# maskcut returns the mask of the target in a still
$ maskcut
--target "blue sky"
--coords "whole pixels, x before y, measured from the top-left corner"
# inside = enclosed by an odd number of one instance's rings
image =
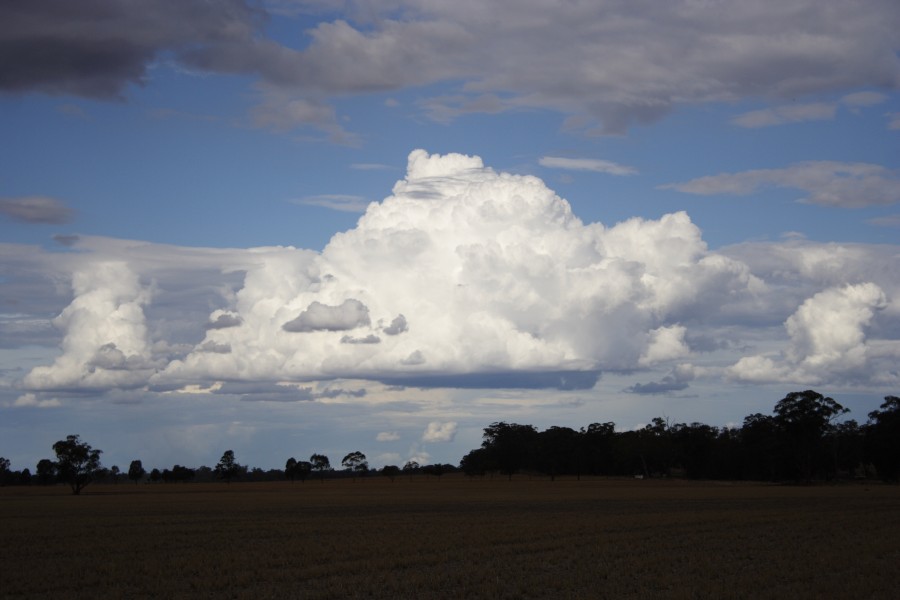
[[[610,420],[627,429],[661,416],[722,426],[770,408],[788,392],[811,387],[846,404],[860,422],[900,383],[900,207],[900,8],[890,0],[715,2],[475,2],[183,1],[93,0],[76,4],[54,1],[0,7],[0,339],[0,451],[16,468],[33,467],[54,441],[74,432],[105,451],[108,464],[213,464],[228,447],[244,462],[269,468],[323,450],[334,460],[358,448],[377,466],[411,460],[453,462],[480,443],[481,428],[496,420],[577,427]]]

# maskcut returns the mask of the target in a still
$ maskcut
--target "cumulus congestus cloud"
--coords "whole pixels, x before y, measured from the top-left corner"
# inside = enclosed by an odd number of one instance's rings
[[[24,386],[33,389],[104,389],[137,387],[144,384],[151,375],[163,365],[155,361],[149,340],[143,308],[150,300],[151,293],[140,281],[136,273],[125,262],[92,262],[77,270],[72,277],[74,299],[53,322],[54,326],[65,332],[60,355],[52,365],[34,368],[24,379]]]
[[[87,240],[78,244],[110,245],[120,260],[103,260],[103,252],[72,254],[74,299],[54,323],[63,333],[62,353],[53,364],[33,369],[22,383],[29,389],[209,386],[218,381],[273,382],[354,379],[424,387],[520,387],[591,388],[603,370],[661,370],[635,392],[682,389],[699,377],[723,376],[756,381],[782,381],[794,374],[826,378],[842,360],[857,376],[875,371],[898,352],[890,324],[896,312],[890,254],[866,248],[830,248],[810,243],[791,249],[787,244],[735,247],[727,253],[708,251],[698,228],[683,211],[652,219],[633,218],[612,226],[580,221],[565,202],[536,177],[494,172],[477,157],[415,151],[409,157],[407,173],[383,202],[372,203],[353,229],[335,235],[321,253],[291,248],[228,250],[157,248],[152,261],[143,246]],[[208,288],[223,288],[215,310],[198,316],[190,345],[168,338],[176,332],[184,338],[184,315],[167,314],[165,302],[152,303],[166,288],[191,289],[192,281],[205,281]],[[788,334],[779,354],[760,353],[743,340],[776,329]],[[217,265],[232,284],[217,286],[208,269]],[[885,331],[877,344],[868,339],[871,330]],[[659,379],[665,372],[678,373],[677,379]],[[841,281],[850,272],[857,281]],[[848,268],[833,269],[836,260]]]

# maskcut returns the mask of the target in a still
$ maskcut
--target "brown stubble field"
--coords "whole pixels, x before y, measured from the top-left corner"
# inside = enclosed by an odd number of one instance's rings
[[[459,476],[409,478],[262,483],[90,486],[77,498],[64,487],[0,488],[0,597],[11,598],[782,598],[896,598],[900,584],[900,487],[875,484],[800,486],[595,479],[489,478],[472,480]]]

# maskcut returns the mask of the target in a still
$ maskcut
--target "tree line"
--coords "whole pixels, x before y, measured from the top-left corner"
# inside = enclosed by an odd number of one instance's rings
[[[471,451],[462,458],[460,468],[469,475],[501,474],[510,478],[517,473],[538,473],[554,478],[561,475],[592,475],[645,477],[678,476],[695,479],[790,481],[832,480],[836,478],[880,478],[887,481],[897,481],[900,474],[900,398],[887,396],[879,409],[870,413],[868,422],[862,425],[854,420],[838,421],[850,411],[831,398],[810,390],[790,393],[776,404],[771,416],[758,413],[746,416],[740,428],[720,428],[696,422],[671,424],[665,419],[657,417],[641,429],[617,432],[613,422],[594,423],[577,431],[567,427],[554,427],[541,431],[530,425],[496,422],[485,428],[481,447]]]
[[[297,480],[304,481],[312,475],[321,481],[331,477],[364,476],[376,471],[369,468],[367,457],[360,451],[349,452],[341,461],[342,471],[334,470],[327,455],[314,453],[308,461],[299,461],[292,457],[288,459],[283,470],[250,468],[237,462],[234,451],[226,450],[215,467],[191,468],[176,464],[170,469],[155,468],[147,472],[140,459],[132,460],[125,474],[118,466],[102,467],[100,459],[103,450],[96,449],[76,435],[70,435],[52,445],[57,460],[42,459],[37,463],[35,475],[27,468],[20,471],[11,471],[9,459],[0,457],[0,485],[42,485],[67,484],[76,496],[88,485],[95,482],[119,483],[127,479],[134,483],[177,483],[222,481],[229,483],[235,480],[254,481]],[[413,475],[422,473],[438,476],[457,469],[450,465],[420,465],[414,461],[408,461],[402,469],[393,465],[384,466],[379,472],[393,480],[399,474]]]
[[[458,467],[447,464],[420,465],[411,460],[402,467],[387,465],[379,471],[370,469],[366,455],[359,451],[350,452],[341,460],[342,471],[334,470],[327,455],[315,453],[307,460],[287,459],[284,469],[251,469],[237,462],[234,451],[226,450],[216,467],[189,468],[176,464],[170,469],[145,471],[141,460],[133,460],[125,474],[116,466],[104,468],[99,460],[102,453],[73,434],[51,445],[57,460],[40,459],[33,476],[29,469],[11,471],[10,461],[0,456],[0,485],[67,484],[75,495],[94,481],[166,483],[246,480],[253,481],[291,480],[303,482],[310,478],[361,477],[376,472],[393,480],[400,475],[426,474],[437,476],[459,470],[470,476],[501,474],[509,478],[518,473],[541,474],[549,477],[590,475],[651,477],[678,476],[695,479],[786,481],[832,480],[838,478],[880,478],[886,481],[900,481],[900,397],[886,396],[879,409],[869,413],[867,423],[839,419],[850,411],[834,400],[811,390],[790,393],[775,404],[772,415],[757,413],[746,416],[740,428],[720,428],[696,422],[671,424],[659,416],[641,429],[617,432],[614,422],[593,423],[578,430],[555,426],[539,432],[534,426],[496,421],[484,429],[482,445],[463,456]]]

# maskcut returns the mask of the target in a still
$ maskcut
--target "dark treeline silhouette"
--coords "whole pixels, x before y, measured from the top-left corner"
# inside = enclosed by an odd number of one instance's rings
[[[79,494],[83,488],[93,482],[118,483],[129,480],[135,483],[161,484],[194,482],[198,483],[243,481],[248,482],[279,481],[286,479],[304,481],[311,475],[322,481],[331,478],[362,477],[378,471],[369,468],[366,456],[358,450],[348,453],[342,460],[343,470],[334,470],[327,455],[314,453],[308,461],[298,461],[292,457],[288,459],[283,470],[252,468],[238,463],[233,450],[226,450],[214,468],[203,466],[192,468],[176,464],[170,469],[153,468],[148,474],[141,460],[132,460],[127,472],[123,474],[117,465],[107,468],[99,464],[102,450],[94,449],[77,435],[71,435],[52,446],[58,460],[42,459],[37,463],[35,476],[27,468],[21,471],[11,471],[9,459],[0,457],[0,486],[15,485],[41,485],[68,484],[74,494]],[[390,464],[380,471],[392,479],[401,473],[411,476],[421,474],[440,476],[445,473],[456,471],[457,467],[447,464],[427,465],[421,468],[416,461],[410,461],[401,469]]]
[[[540,474],[551,477],[591,475],[775,481],[808,481],[844,478],[876,478],[895,482],[900,480],[900,397],[886,396],[879,409],[869,413],[867,423],[860,425],[854,420],[838,420],[850,411],[830,398],[811,390],[790,393],[775,404],[772,415],[757,413],[745,417],[740,428],[721,428],[696,422],[671,424],[659,416],[639,430],[617,431],[613,422],[593,423],[578,430],[555,426],[539,432],[534,426],[496,421],[484,429],[482,446],[465,454],[458,467],[448,464],[421,465],[411,460],[402,467],[387,465],[379,471],[386,477],[429,475],[437,478],[460,469],[470,476],[501,475],[511,478],[516,473]],[[93,448],[74,434],[51,445],[57,460],[40,459],[33,474],[29,469],[13,471],[9,460],[0,456],[0,486],[68,484],[75,495],[92,482],[175,483],[225,481],[274,481],[361,477],[377,471],[370,469],[365,454],[353,450],[342,459],[343,470],[334,470],[327,455],[313,453],[307,462],[289,458],[283,470],[252,468],[239,464],[232,450],[227,450],[214,468],[180,466],[147,472],[140,460],[133,460],[125,474],[116,465],[106,469],[100,463],[101,450]]]
[[[695,479],[758,480],[769,481],[804,481],[878,477],[887,481],[897,481],[900,474],[900,399],[889,395],[879,409],[870,413],[868,422],[861,426],[854,420],[836,421],[850,411],[833,400],[811,390],[789,394],[775,405],[772,415],[755,414],[747,416],[741,428],[720,428],[696,422],[671,424],[665,419],[655,418],[641,430],[616,432],[614,423],[594,423],[577,431],[567,427],[553,427],[541,432],[531,425],[497,422],[485,428],[481,447],[463,456],[460,466],[467,475],[500,474],[510,478],[517,473],[539,473],[550,477],[591,475],[648,477],[677,476]]]

